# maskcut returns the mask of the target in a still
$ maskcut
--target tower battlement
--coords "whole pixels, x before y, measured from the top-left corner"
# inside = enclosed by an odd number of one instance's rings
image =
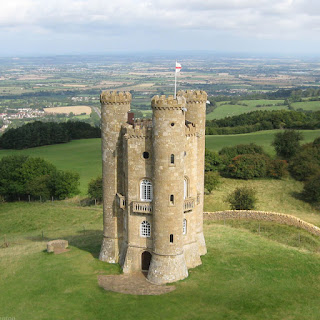
[[[101,104],[107,104],[105,105],[112,104],[126,104],[131,103],[132,97],[130,92],[125,92],[119,91],[121,92],[115,91],[103,91],[100,96],[100,100]]]
[[[186,100],[185,99],[183,96],[179,97],[176,98],[178,99],[174,99],[173,95],[169,95],[167,98],[165,95],[161,95],[160,97],[157,95],[152,98],[151,105],[153,109],[182,109],[185,105]]]
[[[205,91],[199,90],[189,90],[185,91],[179,91],[178,93],[178,97],[181,96],[185,97],[187,105],[189,103],[205,103],[207,100],[207,94]]]

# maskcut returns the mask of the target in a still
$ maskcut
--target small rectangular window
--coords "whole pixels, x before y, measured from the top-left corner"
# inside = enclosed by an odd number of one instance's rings
[[[175,160],[174,158],[174,154],[171,154],[170,161],[171,164],[174,164]]]
[[[174,205],[174,195],[170,195],[170,204],[173,205]]]
[[[173,243],[173,234],[170,234],[170,243]]]

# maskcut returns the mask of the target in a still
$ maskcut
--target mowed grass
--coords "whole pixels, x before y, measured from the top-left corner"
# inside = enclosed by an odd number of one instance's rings
[[[101,228],[102,210],[84,210],[75,206],[67,212],[63,210],[63,204],[50,207],[43,204],[11,203],[0,206],[0,216],[1,236],[4,232],[8,233],[10,247],[0,249],[0,316],[26,320],[41,319],[151,319],[231,319],[280,319],[320,319],[319,297],[320,283],[320,255],[305,248],[296,248],[257,234],[246,225],[242,227],[206,222],[204,228],[208,252],[202,259],[203,265],[189,271],[189,277],[175,284],[177,290],[161,296],[137,296],[108,292],[100,288],[97,283],[97,275],[102,274],[120,274],[119,266],[101,262],[97,258],[102,237]],[[44,251],[47,239],[42,241],[39,225],[49,227],[45,234],[49,239],[60,237],[70,240],[70,251],[60,255],[49,254]],[[24,215],[31,223],[19,225],[7,222],[8,218],[18,221]],[[81,224],[91,226],[84,234]],[[297,230],[285,229],[286,237],[291,231],[294,235]],[[281,227],[276,231],[281,234]]]
[[[284,105],[277,106],[276,104],[284,103],[284,100],[266,100],[262,99],[260,100],[243,100],[239,101],[239,105],[234,105],[226,104],[225,105],[226,101],[218,102],[217,107],[212,113],[207,114],[206,118],[207,120],[220,119],[230,116],[236,116],[241,114],[250,112],[254,111],[273,110],[288,110],[288,106]],[[272,103],[272,106],[258,107],[256,105],[267,105]],[[247,104],[247,106],[241,105],[240,104]]]
[[[282,130],[270,130],[266,131],[261,131],[250,133],[245,134],[229,135],[206,135],[206,148],[214,151],[218,151],[227,146],[233,146],[238,144],[242,144],[255,143],[262,146],[265,150],[265,151],[271,155],[275,155],[275,150],[271,144],[274,139],[274,135]],[[303,136],[301,143],[307,143],[312,141],[316,138],[320,136],[320,129],[316,130],[300,130]]]
[[[7,155],[16,154],[24,154],[36,157],[40,157],[45,159],[56,165],[58,169],[65,170],[69,170],[77,172],[80,174],[80,188],[82,195],[86,194],[88,184],[91,179],[101,175],[102,166],[101,149],[101,139],[85,139],[81,140],[74,140],[68,143],[27,149],[23,150],[0,150],[0,158]]]

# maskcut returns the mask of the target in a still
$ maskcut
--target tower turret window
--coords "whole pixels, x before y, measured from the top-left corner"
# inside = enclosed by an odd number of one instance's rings
[[[140,200],[143,201],[152,201],[153,197],[153,190],[151,181],[146,179],[143,179],[140,184]]]
[[[184,179],[184,199],[187,199],[188,197],[188,179],[186,176]]]
[[[174,205],[174,195],[170,195],[170,204],[173,205]]]
[[[147,151],[143,152],[143,158],[145,159],[149,159],[149,152],[145,152]]]
[[[170,234],[170,243],[173,243],[173,234]]]
[[[175,163],[175,158],[174,154],[171,154],[170,159],[170,163],[173,164]]]
[[[147,221],[143,221],[140,225],[140,236],[143,237],[150,237],[151,235],[151,224]]]
[[[187,232],[187,220],[185,219],[183,219],[183,234],[184,236]]]

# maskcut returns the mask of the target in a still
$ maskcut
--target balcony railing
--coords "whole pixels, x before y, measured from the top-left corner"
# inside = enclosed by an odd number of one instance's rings
[[[125,197],[119,193],[117,193],[116,196],[117,202],[120,208],[123,209],[127,206],[126,205]]]
[[[141,213],[150,214],[152,213],[152,203],[150,202],[133,201],[132,204],[132,208],[133,212],[137,213]]]
[[[191,211],[193,210],[191,209],[193,209],[195,205],[195,201],[194,198],[187,198],[189,199],[185,199],[184,202],[184,212]]]

